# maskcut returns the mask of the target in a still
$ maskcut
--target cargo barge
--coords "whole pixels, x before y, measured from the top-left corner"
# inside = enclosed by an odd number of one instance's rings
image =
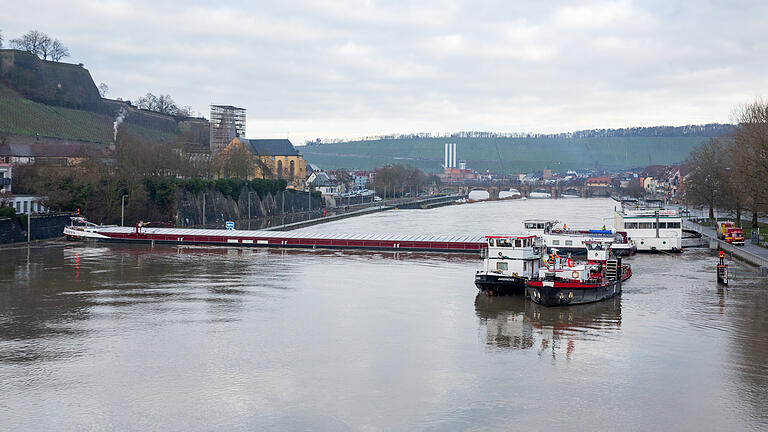
[[[352,249],[394,251],[430,251],[478,254],[485,249],[487,244],[484,236],[462,236],[410,235],[347,233],[334,234],[330,233],[284,232],[257,230],[170,228],[155,228],[142,226],[126,227],[87,225],[74,222],[64,230],[64,235],[71,240],[87,240],[105,242],[121,242],[155,244],[196,245],[236,246],[241,247],[259,247]]]

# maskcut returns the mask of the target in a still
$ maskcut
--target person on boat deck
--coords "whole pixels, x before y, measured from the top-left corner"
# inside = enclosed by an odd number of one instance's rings
[[[567,224],[563,224],[563,230],[567,230]]]
[[[606,226],[604,224],[602,227],[603,232],[604,231],[606,230]]]

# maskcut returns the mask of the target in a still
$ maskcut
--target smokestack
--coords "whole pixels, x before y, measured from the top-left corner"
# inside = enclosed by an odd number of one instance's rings
[[[444,159],[444,168],[448,168],[449,166],[449,144],[445,142],[444,147],[445,156]]]
[[[457,144],[455,143],[453,143],[453,156],[452,167],[455,168],[457,167],[457,162],[456,164],[457,158]]]

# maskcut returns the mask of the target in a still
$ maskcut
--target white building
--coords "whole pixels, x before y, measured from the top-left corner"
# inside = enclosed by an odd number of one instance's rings
[[[12,174],[12,165],[5,163],[0,163],[0,193],[11,194]]]
[[[43,213],[48,212],[48,209],[43,206],[42,201],[46,198],[28,195],[12,195],[5,197],[0,197],[0,204],[6,206],[13,207],[16,211],[16,213],[25,214],[29,212],[34,213]]]

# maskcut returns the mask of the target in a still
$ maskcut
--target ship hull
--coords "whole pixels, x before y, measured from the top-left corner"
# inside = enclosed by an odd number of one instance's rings
[[[557,280],[536,280],[526,282],[526,294],[533,302],[546,306],[563,306],[596,302],[614,297],[622,293],[622,282],[628,279],[632,273],[630,267],[624,267],[620,280],[606,280],[599,283],[586,283],[577,281]]]
[[[478,273],[475,277],[475,286],[483,293],[490,295],[521,295],[525,293],[526,285],[526,279],[520,277],[496,275]]]
[[[621,281],[612,281],[601,284],[590,285],[586,285],[578,283],[570,283],[554,281],[533,281],[526,284],[526,288],[527,294],[533,302],[549,307],[554,306],[562,306],[597,302],[621,294],[622,285]]]

